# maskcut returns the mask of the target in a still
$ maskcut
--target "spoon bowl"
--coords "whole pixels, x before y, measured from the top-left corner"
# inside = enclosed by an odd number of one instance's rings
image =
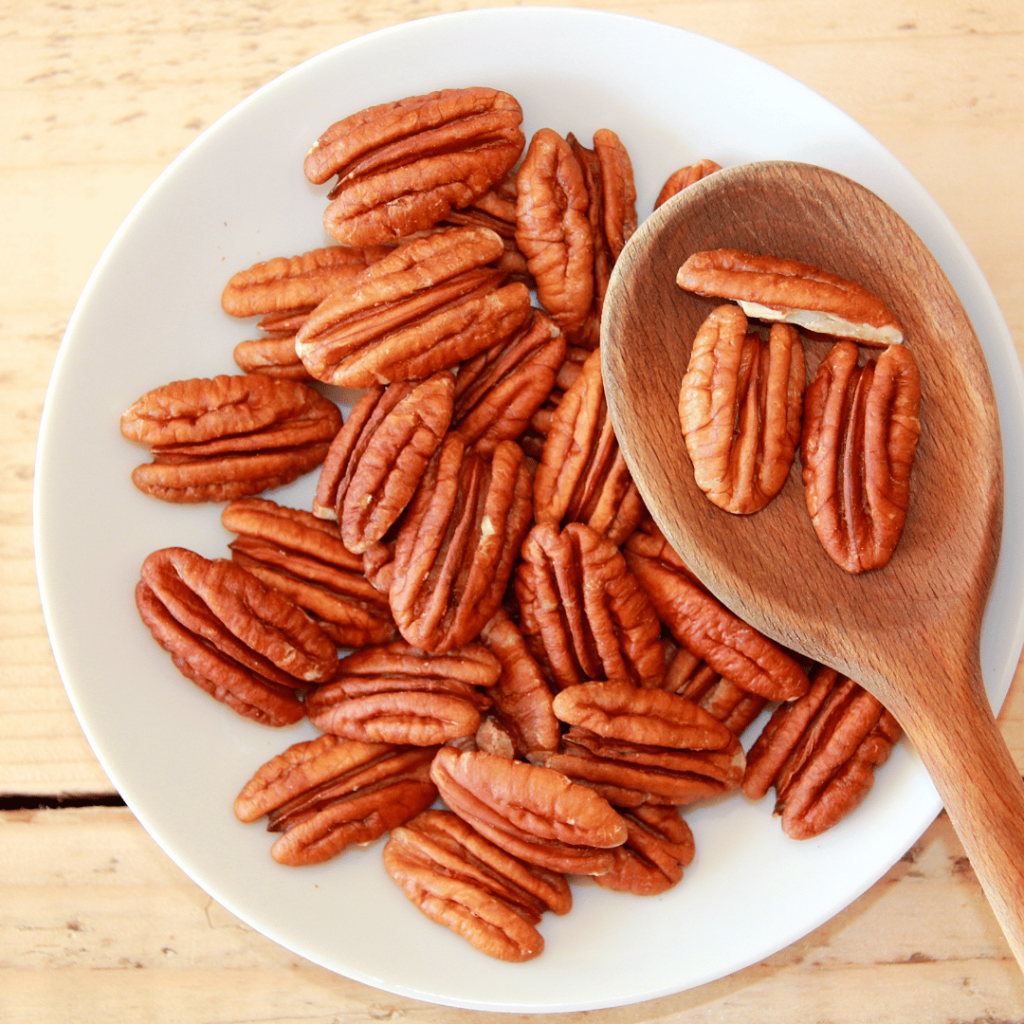
[[[798,162],[768,161],[722,170],[681,191],[640,226],[615,264],[602,315],[602,366],[610,416],[630,471],[655,521],[690,568],[725,605],[775,640],[841,672],[873,692],[899,721],[923,758],[1019,962],[1024,966],[1024,785],[997,728],[981,677],[980,628],[998,557],[1003,507],[1001,444],[996,398],[982,350],[966,312],[940,266],[911,228],[874,193],[835,172]],[[674,283],[678,268],[692,252],[728,247],[800,260],[864,285],[881,297],[898,316],[921,373],[921,433],[912,476],[910,505],[902,537],[888,565],[853,576],[835,564],[818,541],[808,515],[798,459],[782,491],[759,513],[737,516],[714,506],[697,486],[678,422],[678,396],[693,337],[708,313],[720,302],[684,292]],[[808,380],[834,340],[804,332]]]

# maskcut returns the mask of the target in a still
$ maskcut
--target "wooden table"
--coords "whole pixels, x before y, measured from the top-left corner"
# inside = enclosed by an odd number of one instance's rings
[[[0,173],[5,231],[0,254],[0,453],[0,1019],[6,1022],[148,1021],[157,1022],[404,1020],[481,1022],[498,1016],[435,1007],[382,993],[322,970],[248,929],[187,879],[120,803],[81,733],[56,671],[43,623],[33,566],[31,495],[37,429],[47,382],[64,328],[89,273],[117,227],[159,172],[212,121],[264,82],[328,47],[403,20],[488,4],[472,0],[250,3],[233,0],[174,6],[161,1],[5,0],[0,38]],[[591,5],[682,26],[738,47],[796,76],[857,118],[904,162],[943,207],[980,263],[1024,356],[1024,6],[1017,0],[970,5],[960,0],[746,0],[629,0]],[[776,1021],[887,1022],[1024,1021],[1024,986],[948,821],[941,814],[911,851],[857,902],[806,938],[747,970],[686,993],[631,1007],[551,1018],[621,1024]],[[999,720],[1017,761],[1024,764],[1024,673],[1020,669]]]

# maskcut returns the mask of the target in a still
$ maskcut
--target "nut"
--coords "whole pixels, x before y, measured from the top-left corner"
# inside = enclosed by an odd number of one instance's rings
[[[520,128],[522,109],[513,96],[496,89],[478,87],[445,90],[370,107],[332,124],[321,135],[304,158],[305,177],[317,185],[337,176],[323,220],[327,233],[346,246],[382,244],[427,228],[445,219],[451,210],[465,207],[502,180],[520,157],[526,140]]]
[[[306,384],[257,374],[176,381],[146,393],[121,416],[121,432],[125,439],[148,446],[154,461],[136,467],[131,477],[136,486],[149,495],[179,503],[231,500],[287,484],[320,464],[343,419],[337,406]]]
[[[773,324],[767,344],[755,332],[747,333],[747,315],[736,305],[721,305],[712,312],[698,329],[680,389],[679,417],[686,448],[692,462],[697,485],[715,505],[731,513],[748,514],[762,510],[783,487],[788,477],[800,439],[803,398],[806,376],[803,348],[796,329],[786,324]]]
[[[748,316],[796,324],[812,331],[856,340],[868,345],[886,346],[902,344],[903,331],[898,320],[882,299],[862,286],[804,262],[772,256],[755,255],[732,248],[692,254],[678,271],[677,282],[681,288],[703,296],[729,299],[739,303]]]
[[[523,538],[531,521],[530,476],[522,450],[512,441],[500,441],[489,458],[470,448],[456,434],[449,434],[429,465],[417,493],[404,516],[396,537],[389,596],[393,616],[403,637],[417,648],[438,653],[452,649],[473,641],[501,603]]]
[[[720,165],[712,160],[705,158],[694,164],[685,166],[674,172],[666,180],[655,201],[654,209],[660,208],[668,199],[677,194],[690,185],[715,172],[722,169]]]
[[[902,533],[910,501],[910,480],[920,432],[920,382],[914,358],[904,345],[890,348],[858,367],[858,348],[851,342],[838,342],[820,364],[805,397],[804,429],[801,445],[806,504],[820,542],[835,563],[851,574],[884,567],[892,557]]]
[[[521,283],[502,284],[506,273],[490,264],[504,253],[501,237],[485,228],[459,227],[424,235],[403,245],[339,286],[310,314],[296,335],[296,352],[314,379],[341,387],[364,388],[397,380],[419,379],[453,366],[502,341],[523,325],[531,314],[529,289]]]
[[[695,844],[692,832],[676,807],[645,805],[620,811],[628,828],[628,837],[625,843],[614,851],[615,865],[610,872],[595,877],[594,881],[604,888],[646,896],[661,894],[681,881],[685,869],[692,861],[695,854]]]

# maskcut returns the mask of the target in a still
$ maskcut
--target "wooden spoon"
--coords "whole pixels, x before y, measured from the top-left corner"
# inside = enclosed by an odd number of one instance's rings
[[[654,519],[687,564],[722,602],[775,640],[847,675],[875,694],[900,722],[926,765],[1018,962],[1024,968],[1024,784],[998,730],[983,684],[980,661],[980,627],[998,556],[1003,508],[1001,445],[996,401],[983,354],[967,315],[937,262],[905,222],[873,193],[835,172],[796,162],[763,162],[723,170],[682,191],[642,224],[619,258],[605,299],[602,334],[603,372],[610,415],[629,468]],[[922,378],[922,433],[912,478],[911,507],[893,560],[882,569],[851,576],[832,562],[814,535],[805,504],[798,459],[782,492],[761,512],[743,517],[720,510],[697,488],[677,419],[678,392],[693,336],[716,302],[685,293],[675,283],[677,269],[691,252],[726,247],[802,260],[860,283],[880,295],[900,317]],[[810,334],[805,343],[810,378],[830,341]]]

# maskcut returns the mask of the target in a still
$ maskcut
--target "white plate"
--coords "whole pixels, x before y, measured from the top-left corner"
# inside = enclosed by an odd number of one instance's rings
[[[486,9],[420,20],[360,38],[301,65],[258,91],[205,132],[162,174],[114,237],[86,287],[61,347],[43,413],[35,490],[35,535],[39,580],[48,628],[63,680],[87,736],[114,785],[155,840],[199,885],[234,914],[292,951],[341,974],[395,993],[455,1006],[519,1012],[564,1011],[626,1004],[706,983],[766,957],[830,918],[879,878],[914,843],[940,808],[936,793],[911,748],[901,743],[863,807],[820,840],[797,843],[784,838],[767,802],[749,804],[739,797],[689,813],[699,853],[681,885],[662,897],[643,899],[579,885],[571,914],[543,921],[546,952],[530,964],[512,966],[490,960],[418,913],[382,870],[379,844],[316,868],[287,869],[272,863],[263,827],[240,825],[230,811],[235,794],[259,764],[313,731],[303,724],[279,732],[244,721],[182,679],[134,612],[133,590],[144,556],[165,545],[184,545],[212,557],[224,554],[229,537],[219,524],[219,507],[173,507],[143,496],[128,481],[141,453],[118,435],[119,415],[139,394],[174,379],[234,371],[232,346],[254,332],[221,314],[218,297],[228,275],[254,262],[327,244],[321,226],[325,189],[306,184],[301,163],[308,146],[329,123],[367,105],[448,86],[487,84],[511,91],[523,104],[527,134],[545,125],[588,141],[594,130],[610,126],[624,139],[635,165],[641,218],[670,171],[705,156],[723,163],[786,157],[826,165],[857,179],[893,205],[929,244],[957,288],[984,345],[996,384],[1006,447],[1006,525],[1000,566],[986,621],[982,662],[994,704],[1005,698],[1024,636],[1022,377],[1007,327],[978,268],[954,228],[910,174],[875,139],[824,99],[777,70],[706,38],[643,20],[572,8]],[[308,508],[313,478],[274,494],[283,502]]]

